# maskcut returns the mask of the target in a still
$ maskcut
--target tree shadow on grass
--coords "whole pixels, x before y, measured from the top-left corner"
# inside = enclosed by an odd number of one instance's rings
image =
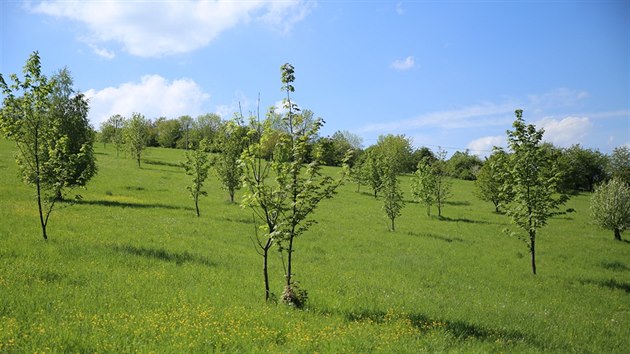
[[[613,261],[611,262],[605,261],[599,264],[602,268],[614,271],[626,271],[630,270],[630,268],[623,263],[618,261]]]
[[[450,222],[460,222],[465,223],[484,224],[489,224],[489,222],[480,220],[474,220],[466,218],[452,218],[443,216],[439,217],[438,215],[437,219],[440,220]]]
[[[468,201],[445,201],[444,204],[454,206],[468,206],[472,204]]]
[[[448,332],[448,333],[462,342],[471,338],[483,341],[494,342],[500,341],[505,342],[520,342],[535,346],[537,349],[542,350],[546,349],[544,343],[532,337],[514,330],[509,330],[489,328],[483,326],[462,321],[450,321],[442,319],[431,318],[423,314],[415,313],[407,314],[403,313],[399,314],[367,310],[368,311],[348,312],[344,313],[345,319],[350,322],[371,322],[379,324],[399,320],[409,321],[412,326],[422,332],[429,332],[433,330],[440,330]]]
[[[457,237],[447,237],[430,233],[421,233],[410,231],[407,234],[412,236],[427,237],[443,241],[450,243],[455,241],[458,242],[466,242],[462,239]]]
[[[162,248],[153,248],[137,247],[129,245],[124,245],[122,246],[114,246],[113,249],[118,252],[149,258],[152,258],[168,262],[172,262],[177,265],[181,265],[186,262],[195,263],[211,267],[217,264],[204,257],[192,254],[185,251],[182,253],[170,252]]]
[[[155,203],[149,204],[126,202],[115,201],[101,200],[79,200],[72,203],[83,205],[92,205],[110,207],[130,208],[137,209],[147,209],[156,208],[172,210],[188,210],[192,211],[194,209],[190,207],[173,206],[164,204]]]
[[[142,161],[144,164],[161,166],[165,166],[181,168],[183,166],[179,163],[165,162],[163,161],[147,159],[142,159]]]
[[[614,279],[606,280],[593,280],[585,279],[579,281],[583,284],[591,284],[607,288],[614,290],[621,290],[626,293],[630,294],[630,283],[625,282],[621,282]]]

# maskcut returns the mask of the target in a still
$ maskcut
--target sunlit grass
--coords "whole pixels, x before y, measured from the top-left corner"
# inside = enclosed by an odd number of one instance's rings
[[[319,222],[296,243],[295,276],[309,292],[309,304],[303,312],[283,306],[263,303],[262,262],[250,239],[254,231],[251,212],[230,202],[213,175],[207,187],[210,196],[200,199],[201,218],[197,218],[185,187],[189,180],[177,164],[185,158],[182,150],[151,149],[140,170],[131,160],[116,157],[114,148],[97,146],[99,173],[88,186],[80,203],[54,211],[49,224],[49,242],[41,240],[33,189],[21,183],[13,158],[13,144],[0,139],[0,352],[212,352],[426,352],[630,352],[630,242],[614,242],[612,233],[594,227],[588,216],[588,194],[575,197],[565,206],[577,212],[554,218],[538,235],[538,276],[531,275],[527,250],[522,242],[501,231],[510,226],[507,217],[494,213],[492,204],[478,201],[472,194],[472,182],[455,181],[452,200],[443,210],[444,219],[427,217],[423,206],[409,202],[403,210],[395,233],[389,232],[381,201],[367,191],[357,194],[355,185],[345,184],[334,199],[324,201],[315,214]],[[281,293],[284,268],[275,251],[271,260],[272,292]],[[408,176],[401,177],[405,200],[410,198]]]

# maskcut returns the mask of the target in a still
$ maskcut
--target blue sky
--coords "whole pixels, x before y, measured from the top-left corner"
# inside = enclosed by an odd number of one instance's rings
[[[19,73],[30,52],[39,50],[45,73],[51,74],[66,65],[73,74],[76,87],[91,98],[90,119],[97,129],[100,122],[117,113],[127,116],[136,111],[150,118],[218,113],[228,120],[240,102],[246,112],[256,109],[256,95],[260,94],[263,110],[282,100],[279,66],[288,61],[296,68],[296,102],[326,120],[322,135],[330,135],[337,130],[348,130],[362,137],[365,146],[375,143],[379,135],[391,133],[410,136],[415,146],[444,147],[449,151],[470,149],[472,153],[485,154],[495,145],[505,145],[505,130],[510,129],[516,107],[524,109],[524,119],[546,129],[545,139],[563,148],[576,143],[608,153],[615,147],[630,143],[630,1],[314,1],[304,0],[270,1],[24,1],[4,0],[1,5],[0,73]]]

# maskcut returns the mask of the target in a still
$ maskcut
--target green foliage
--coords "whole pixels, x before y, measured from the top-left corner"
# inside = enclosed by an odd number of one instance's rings
[[[613,177],[619,178],[625,182],[630,185],[630,147],[624,145],[618,147],[614,149],[609,161],[609,174]]]
[[[311,216],[321,201],[332,197],[343,178],[335,179],[321,173],[320,157],[322,153],[316,151],[311,162],[307,163],[309,144],[316,138],[323,123],[322,119],[312,120],[312,115],[303,115],[296,104],[291,101],[290,95],[294,90],[293,81],[295,80],[294,69],[291,64],[286,64],[281,67],[282,88],[286,93],[286,97],[283,101],[285,112],[279,119],[276,113],[271,110],[262,126],[256,121],[252,121],[248,137],[260,137],[258,142],[251,143],[242,156],[244,168],[243,183],[246,188],[242,205],[252,208],[256,218],[265,225],[260,231],[264,232],[262,237],[257,236],[257,243],[264,260],[265,296],[269,300],[268,276],[267,271],[268,250],[275,243],[279,244],[281,252],[286,252],[286,264],[285,287],[282,298],[283,302],[298,307],[305,305],[296,296],[303,293],[296,290],[293,275],[293,256],[295,240],[317,222]],[[261,158],[271,139],[276,142],[271,156],[265,161]],[[273,177],[274,181],[268,181]]]
[[[457,151],[450,158],[447,163],[448,172],[449,176],[459,179],[470,180],[475,180],[477,173],[482,166],[482,162],[478,157],[474,155],[470,155],[468,151],[463,152]]]
[[[371,147],[366,150],[366,158],[363,164],[364,173],[362,172],[365,179],[372,190],[375,198],[377,198],[377,194],[383,187],[384,165],[384,158],[381,152],[375,148]]]
[[[83,94],[74,91],[72,77],[67,69],[62,69],[49,80],[41,72],[41,64],[39,54],[35,51],[26,62],[23,72],[25,76],[23,82],[14,74],[10,75],[14,84],[8,85],[0,74],[0,87],[5,97],[0,114],[0,128],[5,135],[16,142],[19,152],[16,157],[16,161],[20,167],[24,182],[36,186],[39,216],[43,237],[47,239],[46,225],[55,203],[63,199],[64,190],[84,186],[97,172],[93,148],[95,133],[87,120],[88,103]]]
[[[418,163],[417,170],[415,171],[411,181],[411,186],[412,194],[415,200],[420,202],[426,206],[426,210],[427,216],[430,216],[431,207],[435,202],[435,192],[437,185],[436,177],[428,160],[428,158],[425,158]]]
[[[553,158],[540,144],[545,130],[536,130],[534,125],[526,125],[522,117],[522,110],[515,110],[516,119],[513,124],[514,131],[507,131],[508,137],[508,145],[512,152],[506,165],[504,189],[512,191],[513,195],[512,203],[506,205],[507,213],[515,224],[527,233],[527,238],[523,238],[531,254],[532,273],[536,275],[535,245],[537,230],[546,225],[549,218],[557,213],[557,209],[568,200],[568,196],[558,192],[563,175],[558,166],[557,159]]]
[[[138,168],[141,168],[141,159],[143,152],[148,144],[150,123],[142,114],[134,112],[131,118],[125,121],[123,135],[125,143],[129,150],[131,158],[136,160]]]
[[[229,192],[230,201],[234,202],[235,191],[240,189],[243,172],[240,160],[246,141],[247,129],[241,125],[242,119],[238,117],[224,125],[222,131],[218,134],[217,141],[218,154],[214,161],[214,165],[216,170],[217,175],[223,186]]]
[[[480,199],[484,201],[492,202],[495,208],[495,212],[499,213],[501,207],[508,203],[512,200],[513,196],[510,185],[505,182],[507,166],[509,157],[503,149],[496,148],[490,156],[488,157],[479,171],[475,183],[475,195]]]
[[[613,231],[615,239],[620,241],[622,232],[630,228],[630,188],[626,182],[617,177],[597,187],[592,195],[590,209],[593,220],[601,227]]]
[[[436,159],[432,161],[430,157],[426,157],[419,163],[416,171],[413,176],[411,186],[412,190],[412,194],[416,200],[422,202],[427,207],[427,216],[430,216],[430,212],[431,206],[435,204],[438,209],[438,217],[442,217],[442,209],[447,200],[451,197],[451,192],[452,182],[448,179],[447,172],[447,163],[445,159],[446,152],[440,149],[437,154]]]
[[[124,145],[123,129],[125,120],[121,115],[117,114],[112,116],[106,121],[102,123],[100,128],[101,138],[102,143],[114,143],[115,147],[116,147],[117,157],[119,156],[119,152],[123,149]]]
[[[205,181],[207,179],[210,166],[209,156],[207,151],[209,143],[205,139],[200,142],[199,147],[195,150],[186,151],[186,160],[183,166],[187,175],[192,176],[192,184],[186,187],[195,203],[196,214],[199,218],[200,214],[198,203],[200,196],[207,196],[207,192],[202,189]]]
[[[562,151],[562,161],[565,172],[565,177],[562,182],[561,186],[564,190],[575,191],[593,191],[596,185],[607,179],[608,158],[603,154],[595,150],[582,148],[578,143]]]
[[[383,188],[383,208],[387,217],[390,222],[389,227],[391,232],[395,231],[395,219],[401,215],[402,208],[404,207],[403,194],[399,184],[399,182],[393,166],[393,161],[387,161],[385,169]]]
[[[392,161],[392,166],[396,173],[405,173],[412,172],[414,168],[412,157],[412,143],[411,138],[407,137],[404,135],[397,135],[389,134],[384,136],[379,136],[378,141],[375,147],[384,159]]]
[[[157,132],[157,142],[159,146],[164,147],[171,148],[175,148],[178,142],[182,136],[182,126],[180,120],[172,119],[168,119],[161,117],[154,122]]]

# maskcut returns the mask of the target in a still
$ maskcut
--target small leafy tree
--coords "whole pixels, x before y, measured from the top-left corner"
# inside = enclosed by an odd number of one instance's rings
[[[428,158],[424,157],[418,164],[417,169],[412,178],[411,183],[412,194],[415,200],[424,204],[427,209],[427,216],[430,216],[431,212],[431,207],[435,202],[435,192],[437,184],[435,176]]]
[[[510,187],[513,194],[513,202],[507,205],[507,214],[511,217],[512,221],[527,233],[527,238],[520,238],[526,243],[531,255],[532,272],[536,275],[536,256],[535,247],[537,231],[547,223],[547,219],[557,214],[556,209],[568,200],[568,195],[558,192],[563,175],[556,162],[540,144],[545,130],[536,130],[534,125],[526,125],[522,116],[522,109],[515,110],[516,119],[513,124],[514,131],[507,131],[509,148],[512,152],[509,157],[505,172],[505,189]]]
[[[224,189],[228,191],[231,202],[234,202],[235,191],[241,188],[241,179],[243,171],[240,160],[244,147],[246,133],[246,129],[242,125],[242,118],[238,115],[234,120],[229,122],[223,126],[223,132],[219,135],[218,140],[219,153],[214,162],[217,175]]]
[[[109,142],[114,143],[116,149],[117,157],[119,156],[119,152],[123,149],[124,141],[122,130],[123,128],[125,119],[121,115],[117,114],[112,116],[106,121],[101,124],[101,138],[103,143]]]
[[[508,157],[507,153],[500,148],[496,148],[490,157],[488,157],[479,171],[475,183],[475,195],[480,199],[484,201],[492,202],[495,208],[495,212],[499,213],[502,206],[510,202],[513,197],[511,190],[511,186],[506,184],[504,179],[505,175],[503,172],[506,168]]]
[[[200,196],[206,196],[207,192],[202,189],[205,181],[207,179],[210,166],[209,156],[207,151],[209,142],[205,139],[203,139],[196,150],[189,150],[185,152],[186,161],[183,166],[187,175],[192,176],[192,184],[186,187],[195,203],[196,214],[199,218],[200,214],[198,203]]]
[[[401,211],[404,206],[403,196],[396,173],[391,161],[387,162],[385,169],[383,188],[383,208],[390,222],[389,228],[393,233],[395,230],[395,219],[401,215]]]
[[[600,226],[609,230],[613,230],[615,240],[621,241],[621,235],[623,231],[630,228],[630,188],[620,177],[616,177],[597,187],[591,199],[591,214],[594,221]]]
[[[378,198],[377,197],[378,192],[382,189],[383,185],[384,167],[383,158],[381,154],[375,148],[371,148],[367,150],[366,159],[364,163],[365,173],[366,179],[371,189],[373,190],[374,198]]]
[[[432,165],[432,171],[435,177],[435,203],[438,209],[438,216],[442,217],[442,209],[447,200],[451,197],[452,182],[448,177],[448,168],[446,160],[446,150],[439,149],[436,155],[437,159]]]
[[[149,136],[149,123],[141,113],[133,113],[131,118],[125,121],[124,128],[124,139],[125,143],[129,149],[131,157],[137,161],[138,168],[141,168],[141,159],[143,152],[146,148]]]
[[[74,91],[72,79],[67,69],[63,69],[49,81],[41,72],[41,64],[38,52],[33,52],[24,66],[24,81],[20,80],[15,74],[10,75],[14,84],[8,85],[0,73],[0,87],[5,97],[0,112],[0,130],[9,138],[16,142],[18,149],[16,160],[20,168],[24,181],[35,186],[42,236],[47,239],[47,228],[49,217],[56,203],[62,200],[64,191],[70,188],[83,187],[97,172],[93,150],[95,134],[87,119],[88,103],[83,95]]]

